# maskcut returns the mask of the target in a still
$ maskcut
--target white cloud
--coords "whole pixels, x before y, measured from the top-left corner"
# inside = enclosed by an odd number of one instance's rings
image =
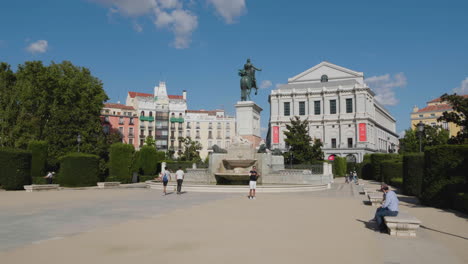
[[[189,47],[193,31],[198,27],[198,17],[188,10],[184,8],[181,0],[91,0],[91,1],[102,4],[109,7],[109,11],[108,16],[118,13],[124,16],[133,17],[137,17],[146,15],[150,15],[157,28],[166,29],[173,33],[175,38],[173,45],[176,48],[180,49]],[[135,23],[133,27],[135,31],[140,32],[143,30],[142,25]]]
[[[217,14],[223,17],[224,21],[229,24],[234,23],[236,18],[242,15],[247,11],[246,4],[246,0],[207,0],[207,2],[213,5],[215,9]]]
[[[263,80],[260,85],[261,90],[262,89],[265,89],[270,87],[272,86],[272,82],[269,80]]]
[[[44,53],[46,52],[48,48],[48,44],[47,40],[39,40],[37,41],[32,43],[25,49],[29,52],[33,54],[38,53]]]
[[[395,97],[395,93],[394,88],[400,88],[406,86],[407,82],[406,76],[402,73],[397,73],[393,77],[388,74],[383,75],[379,76],[375,76],[365,79],[365,82],[376,94],[375,98],[383,105],[388,105],[392,106],[398,104],[399,100]]]
[[[458,94],[459,95],[463,95],[468,94],[468,77],[466,77],[465,80],[462,81],[460,87],[455,88],[454,87],[453,92]]]
[[[277,89],[281,88],[279,87],[285,84],[280,83],[277,83],[275,86],[276,90]]]
[[[142,32],[143,30],[143,28],[139,23],[135,22],[134,21],[133,28],[136,32]]]

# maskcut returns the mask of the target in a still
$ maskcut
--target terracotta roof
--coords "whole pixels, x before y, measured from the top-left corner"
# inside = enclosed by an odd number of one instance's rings
[[[434,105],[428,106],[418,110],[417,113],[424,112],[444,111],[447,111],[452,110],[452,106],[448,104],[440,104],[438,105]]]
[[[428,102],[428,103],[432,103],[441,102],[441,98],[440,97],[435,99],[434,99]],[[459,95],[462,96],[465,98],[468,98],[468,95]]]
[[[144,93],[136,92],[128,92],[128,94],[129,94],[131,98],[135,98],[136,96],[143,97],[153,97],[153,94]]]
[[[134,107],[121,104],[111,103],[105,103],[104,106],[106,108],[113,108],[129,110],[135,110]]]
[[[183,99],[183,96],[181,95],[168,95],[168,98],[171,99]]]
[[[187,113],[203,113],[211,115],[216,115],[217,112],[224,112],[224,110],[186,110]]]

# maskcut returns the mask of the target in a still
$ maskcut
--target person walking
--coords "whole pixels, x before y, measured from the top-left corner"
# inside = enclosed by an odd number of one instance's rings
[[[255,199],[256,191],[256,185],[258,177],[260,177],[256,169],[256,166],[253,166],[252,170],[249,173],[250,177],[249,186],[249,199]]]
[[[163,196],[167,195],[167,190],[166,192],[168,182],[172,179],[171,178],[170,172],[166,166],[162,172],[161,171],[162,176],[163,186]]]
[[[48,174],[44,177],[46,180],[47,184],[52,184],[53,182],[53,177],[55,173],[53,172],[48,172]]]
[[[177,187],[177,194],[181,194],[182,182],[183,184],[184,176],[184,170],[183,172],[182,167],[178,167],[180,168],[176,171]]]

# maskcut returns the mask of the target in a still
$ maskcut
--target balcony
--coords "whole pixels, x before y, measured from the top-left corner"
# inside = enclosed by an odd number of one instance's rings
[[[222,137],[221,136],[217,136],[216,140],[217,139],[222,139]]]
[[[172,123],[170,128],[172,129],[170,130],[175,130],[175,127]]]
[[[191,129],[191,126],[189,125],[188,124],[186,128],[188,129]]]
[[[184,118],[180,118],[172,117],[170,118],[170,122],[175,123],[182,123],[184,122]]]
[[[140,121],[146,121],[153,122],[155,120],[154,117],[150,116],[140,116]]]
[[[168,136],[166,135],[158,135],[157,134],[156,139],[160,139],[167,140],[168,138]]]
[[[130,138],[134,138],[134,133],[129,133],[128,136]]]
[[[157,129],[155,130],[168,130],[168,126],[159,126],[155,128]]]
[[[142,139],[146,137],[144,134],[141,134],[139,137]]]

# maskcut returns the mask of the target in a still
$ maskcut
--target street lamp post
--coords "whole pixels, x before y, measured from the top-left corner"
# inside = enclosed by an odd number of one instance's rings
[[[80,152],[80,146],[81,140],[81,136],[79,133],[77,137],[78,148],[78,152]]]
[[[292,152],[292,148],[290,145],[289,149],[289,153],[290,159],[289,158],[290,164],[290,169],[292,169],[292,160],[293,156]]]
[[[418,132],[419,136],[419,147],[420,151],[418,152],[422,152],[422,141],[421,141],[423,130],[424,132],[424,126],[425,126],[423,122],[421,120],[417,125]]]

